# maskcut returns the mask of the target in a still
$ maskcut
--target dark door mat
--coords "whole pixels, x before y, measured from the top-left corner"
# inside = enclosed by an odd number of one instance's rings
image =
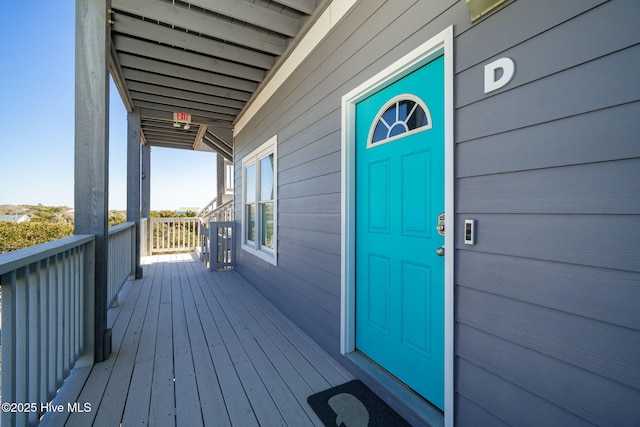
[[[318,416],[325,426],[364,427],[394,427],[411,426],[407,422],[359,380],[352,381],[307,397],[307,402]]]

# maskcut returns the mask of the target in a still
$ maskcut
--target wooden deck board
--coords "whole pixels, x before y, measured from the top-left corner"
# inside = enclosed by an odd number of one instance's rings
[[[306,402],[308,395],[352,379],[351,375],[286,318],[234,271],[211,273],[190,254],[149,257],[144,260],[144,278],[127,284],[121,292],[118,306],[109,312],[109,320],[113,328],[113,352],[110,359],[94,366],[82,390],[69,393],[74,402],[91,402],[92,410],[90,414],[71,414],[66,425],[106,425],[221,426],[282,425],[301,426],[322,425]],[[63,425],[61,417],[45,417],[43,425]]]
[[[158,284],[162,279],[162,265],[153,263],[145,271],[144,281],[141,285],[148,287],[149,296],[145,310],[145,318],[141,334],[139,347],[135,358],[134,367],[128,391],[122,390],[129,397],[135,396],[136,404],[125,404],[122,425],[135,425],[148,424],[148,419],[151,394],[151,387],[153,375],[153,364],[158,321],[158,310],[160,298],[160,288]],[[107,410],[105,405],[100,410]]]

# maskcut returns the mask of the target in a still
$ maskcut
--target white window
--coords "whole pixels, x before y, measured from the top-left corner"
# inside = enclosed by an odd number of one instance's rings
[[[243,249],[277,266],[277,136],[274,136],[251,153],[243,158],[242,165],[242,183],[243,187],[242,196],[243,200],[242,209],[243,230],[242,243]]]

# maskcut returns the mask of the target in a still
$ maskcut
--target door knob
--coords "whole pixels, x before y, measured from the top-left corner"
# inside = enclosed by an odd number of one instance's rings
[[[444,256],[445,254],[445,247],[443,246],[440,247],[436,249],[436,254],[439,256]]]

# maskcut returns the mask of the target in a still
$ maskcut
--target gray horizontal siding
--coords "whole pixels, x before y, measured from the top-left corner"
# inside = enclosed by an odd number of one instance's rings
[[[459,72],[456,77],[456,106],[459,108],[485,98],[482,85],[478,83],[478,76],[483,76],[483,68],[486,63],[501,57],[510,57],[516,64],[516,72],[511,82],[504,88],[490,94],[494,96],[502,91],[512,90],[518,87],[601,57],[607,56],[612,52],[640,43],[640,34],[637,30],[637,23],[640,18],[640,13],[632,7],[635,0],[617,0],[609,6],[590,9],[575,17],[554,27],[543,28],[540,21],[531,21],[541,33],[504,50],[486,51],[486,46],[482,46],[481,51],[485,51],[489,56],[478,63]],[[519,25],[510,27],[507,33],[496,39],[509,39],[516,32],[520,35],[523,28]],[[548,0],[541,3],[548,3],[555,11],[549,17],[557,20],[560,15],[556,14],[557,4]],[[581,8],[570,13],[576,13],[589,6],[589,2],[584,1],[571,6]],[[610,30],[612,16],[616,16],[615,31]],[[531,7],[527,4],[513,5],[513,9]],[[505,14],[517,12],[509,9],[500,12]],[[603,79],[609,78],[606,74],[599,77]]]
[[[461,241],[458,249],[476,251],[573,264],[606,268],[635,272],[640,272],[640,252],[637,248],[640,230],[640,215],[545,215],[523,214],[516,215],[494,214],[473,214],[469,215],[477,220],[477,245],[467,248]],[[464,219],[461,215],[456,225],[462,229]],[[522,280],[536,280],[533,276]]]
[[[638,101],[542,124],[473,140],[458,145],[456,153],[457,162],[465,167],[456,171],[458,178],[553,167],[640,157],[640,146],[637,142],[640,134],[640,122],[637,118],[640,105]]]
[[[549,356],[537,352],[492,334],[484,332],[459,322],[457,330],[459,344],[457,352],[461,359],[475,365],[475,373],[466,378],[464,371],[458,372],[461,383],[458,391],[463,394],[467,392],[472,395],[474,400],[479,398],[477,385],[475,393],[468,389],[467,381],[484,370],[509,382],[525,390],[532,395],[529,399],[524,395],[514,408],[501,407],[493,409],[504,419],[509,412],[513,412],[512,418],[507,421],[513,425],[566,425],[572,417],[575,425],[580,419],[598,425],[637,425],[638,409],[640,405],[640,393],[630,393],[628,387],[586,370]],[[548,411],[553,406],[560,408],[557,414],[541,413],[534,409],[538,400],[535,396],[543,400]],[[493,405],[508,406],[510,400],[506,396],[494,397],[496,401]],[[496,388],[482,387],[487,394],[493,393]],[[560,412],[567,413],[565,417],[560,418]],[[475,304],[482,304],[482,300],[476,300]],[[459,293],[465,293],[462,288]]]
[[[455,407],[459,409],[460,415],[456,417],[456,423],[463,426],[467,425],[480,426],[503,427],[508,427],[507,423],[491,414],[485,409],[473,402],[467,399],[461,394],[457,394],[455,403]]]
[[[640,424],[640,361],[640,317],[636,306],[640,296],[640,165],[639,124],[640,101],[640,34],[637,30],[640,4],[629,0],[558,3],[545,0],[540,2],[515,2],[489,19],[492,25],[476,25],[457,38],[456,151],[456,226],[460,229],[465,218],[477,219],[477,245],[469,247],[457,238],[456,291],[456,367],[457,419],[465,425],[485,412],[511,425],[636,425]],[[481,83],[484,65],[500,56],[514,59],[517,71],[512,82],[498,91],[484,95]],[[489,37],[490,32],[502,29],[502,37]],[[514,19],[523,25],[511,25]]]
[[[320,195],[331,194],[335,193],[336,189],[340,187],[341,175],[339,171],[304,180],[293,180],[287,184],[279,185],[279,196],[280,200],[300,197]],[[335,230],[339,230],[339,222],[338,226]]]
[[[465,246],[458,232],[456,252],[456,419],[459,425],[531,425],[640,424],[640,367],[634,355],[640,352],[640,318],[636,308],[640,295],[640,162],[640,84],[640,36],[636,24],[640,19],[640,3],[630,0],[559,2],[553,0],[517,1],[473,26],[464,0],[398,2],[389,0],[361,1],[287,81],[236,138],[236,213],[241,211],[241,158],[274,135],[278,134],[278,267],[272,266],[239,249],[238,270],[290,318],[331,353],[338,355],[340,312],[340,262],[341,96],[453,23],[455,39],[456,230],[460,230],[465,217],[477,219],[477,246]],[[483,66],[505,55],[516,60],[516,74],[510,85],[488,95],[482,92]]]
[[[518,426],[568,426],[582,427],[594,424],[562,408],[560,404],[556,404],[538,396],[527,389],[516,386],[512,379],[488,370],[465,359],[459,358],[456,364],[456,372],[457,376],[456,387],[458,396],[456,410],[456,424],[463,426],[497,426],[501,425]],[[465,342],[474,343],[468,336],[466,327],[457,328],[458,335],[465,337]],[[465,398],[473,395],[473,400]]]
[[[465,250],[460,250],[458,254],[458,265],[465,267],[457,269],[456,280],[459,285],[519,301],[550,308],[571,314],[638,331],[640,327],[640,315],[638,315],[638,301],[640,301],[640,285],[637,273],[605,268],[593,267],[541,260]],[[525,278],[535,278],[535,284]],[[534,285],[535,292],[531,292]]]
[[[540,169],[461,179],[459,181],[459,191],[466,195],[458,205],[458,212],[507,213],[594,214],[635,214],[640,212],[640,184],[637,179],[640,169],[640,158],[620,161],[613,161],[544,169]]]
[[[626,48],[621,51],[569,69],[565,71],[485,99],[457,110],[456,133],[459,142],[572,116],[613,106],[636,101],[640,98],[640,85],[636,84],[636,79],[640,72],[640,45]],[[541,61],[545,61],[543,51],[537,55]]]
[[[471,27],[469,31],[462,33],[456,40],[456,72],[463,71],[497,54],[505,51],[572,19],[576,16],[606,2],[608,0],[583,0],[579,2],[558,2],[554,0],[539,0],[534,2],[526,1],[516,1],[510,4],[493,17]]]
[[[504,340],[549,356],[565,364],[581,368],[625,386],[640,389],[640,361],[637,357],[637,350],[640,346],[640,336],[637,331],[574,315],[542,306],[522,302],[472,289],[461,287],[457,290],[460,308],[457,313],[458,322],[499,337]],[[636,399],[640,399],[640,395],[636,395]],[[535,318],[535,322],[530,321]]]

